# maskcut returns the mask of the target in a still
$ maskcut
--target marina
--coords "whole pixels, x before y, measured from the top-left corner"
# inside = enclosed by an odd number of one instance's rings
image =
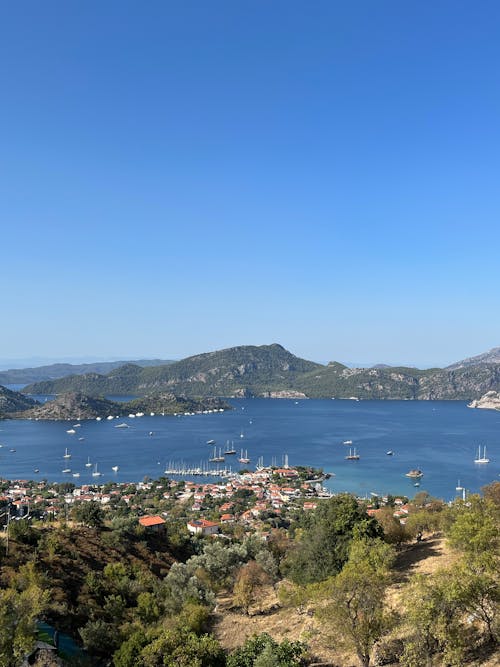
[[[0,477],[13,479],[46,479],[50,481],[66,481],[79,473],[79,484],[90,483],[98,477],[101,481],[140,481],[147,477],[154,479],[163,475],[190,478],[224,478],[245,468],[253,470],[257,467],[292,465],[309,465],[323,469],[332,476],[325,484],[332,492],[349,491],[361,496],[374,492],[414,495],[418,489],[446,499],[451,499],[466,489],[467,493],[479,491],[482,486],[500,477],[500,412],[469,409],[463,402],[355,401],[307,400],[297,405],[293,400],[231,399],[232,411],[193,415],[165,416],[147,414],[129,421],[126,415],[110,420],[82,420],[77,430],[84,440],[73,439],[69,449],[67,429],[78,422],[5,420],[0,425]],[[484,446],[490,463],[482,465],[474,462],[478,457],[478,442],[482,442],[480,458],[485,459]],[[424,476],[406,477],[411,470],[420,471]],[[244,432],[244,447],[234,447]],[[350,451],[360,459],[345,459]],[[114,427],[126,422],[127,428]]]

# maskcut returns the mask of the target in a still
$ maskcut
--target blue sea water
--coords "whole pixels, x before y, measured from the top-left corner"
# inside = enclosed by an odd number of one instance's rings
[[[148,416],[132,419],[124,417],[118,421],[83,421],[73,436],[66,432],[75,422],[12,420],[0,422],[0,476],[9,479],[46,479],[52,481],[70,481],[81,484],[99,481],[141,481],[146,475],[155,478],[161,475],[169,461],[182,461],[187,465],[197,466],[207,461],[213,450],[206,440],[214,439],[223,449],[227,440],[233,441],[236,451],[247,450],[253,466],[262,455],[266,466],[274,461],[280,466],[286,453],[291,465],[313,465],[335,475],[326,484],[332,491],[349,491],[363,496],[372,492],[413,495],[420,489],[447,500],[455,497],[458,479],[469,492],[476,492],[484,485],[500,477],[500,412],[467,408],[463,402],[311,400],[240,399],[230,401],[235,410],[216,414],[174,417]],[[404,475],[410,468],[420,468],[424,473],[419,489]],[[344,460],[349,448],[341,443],[351,439],[361,457],[358,462]],[[486,446],[490,464],[473,463],[479,445]],[[80,472],[80,479],[61,472],[68,461],[62,458],[67,446],[72,456],[68,463],[73,472]],[[84,465],[89,457],[103,475],[96,480]],[[226,463],[239,470],[238,456],[227,456]],[[130,429],[114,429],[119,422],[129,423]],[[387,450],[394,450],[394,456],[387,456]],[[117,474],[110,468],[119,465]]]

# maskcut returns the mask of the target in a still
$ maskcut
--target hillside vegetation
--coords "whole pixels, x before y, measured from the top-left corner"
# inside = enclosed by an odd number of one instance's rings
[[[49,380],[49,381],[71,375],[78,375],[92,373],[104,374],[130,363],[143,367],[162,365],[166,365],[173,362],[169,360],[152,359],[152,360],[119,361],[105,362],[97,362],[81,364],[59,363],[35,367],[0,371],[0,384],[25,384]]]
[[[457,368],[420,370],[415,368],[397,367],[350,368],[337,362],[324,365],[299,358],[277,344],[260,346],[242,346],[194,356],[168,365],[144,368],[129,363],[104,375],[94,373],[63,378],[55,381],[35,383],[23,389],[26,393],[38,394],[76,391],[95,396],[105,396],[111,394],[132,394],[141,395],[154,391],[168,391],[189,397],[224,396],[244,397],[278,395],[287,395],[286,392],[297,392],[311,398],[344,398],[355,397],[363,399],[450,400],[470,400],[478,398],[487,392],[500,390],[500,363],[484,363]]]

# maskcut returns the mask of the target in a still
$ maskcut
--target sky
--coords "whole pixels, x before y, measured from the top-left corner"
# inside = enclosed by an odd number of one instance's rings
[[[433,3],[314,0],[113,1],[28,0],[0,6],[0,359],[70,359],[177,358],[234,345],[280,343],[299,356],[321,361],[327,360],[444,365],[500,345],[500,5],[493,1],[441,0]]]

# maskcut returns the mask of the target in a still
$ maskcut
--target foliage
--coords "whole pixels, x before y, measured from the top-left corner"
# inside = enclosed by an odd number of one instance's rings
[[[24,519],[19,520],[10,521],[8,531],[9,529],[9,537],[18,542],[29,545],[36,545],[40,537],[40,533],[34,529],[28,521]]]
[[[142,667],[225,667],[225,655],[219,643],[207,634],[199,636],[192,632],[187,632],[179,629],[177,630],[162,630],[144,647],[137,659],[136,665]]]
[[[304,643],[297,641],[293,642],[286,640],[280,643],[276,642],[268,633],[263,633],[247,639],[245,643],[228,656],[227,661],[227,667],[297,667],[303,664],[303,659],[305,655],[307,647]]]
[[[326,597],[329,601],[326,606],[320,606],[317,613],[320,618],[338,643],[343,643],[354,649],[363,667],[368,667],[372,650],[375,644],[390,628],[394,622],[394,617],[384,607],[385,593],[388,582],[388,571],[393,559],[393,552],[388,545],[379,540],[360,540],[352,543],[349,560],[339,574],[317,587],[317,594],[322,598]]]
[[[0,590],[0,664],[4,667],[17,667],[26,653],[30,651],[34,644],[36,637],[36,620],[48,605],[49,593],[36,585],[30,585],[20,592],[12,588]]]
[[[382,530],[377,521],[368,517],[365,510],[351,494],[340,494],[320,504],[316,511],[304,515],[304,524],[300,538],[282,565],[282,569],[296,583],[306,584],[323,580],[339,571],[347,560],[350,544],[354,536],[373,538],[382,535]]]
[[[102,526],[104,521],[104,512],[100,504],[95,501],[89,501],[87,502],[83,502],[76,504],[73,510],[73,517],[79,522],[90,527],[98,528]]]
[[[269,577],[261,566],[255,561],[250,561],[240,568],[234,588],[234,603],[243,609],[246,614],[248,614],[250,605],[254,602],[256,592],[265,584],[269,582]]]

